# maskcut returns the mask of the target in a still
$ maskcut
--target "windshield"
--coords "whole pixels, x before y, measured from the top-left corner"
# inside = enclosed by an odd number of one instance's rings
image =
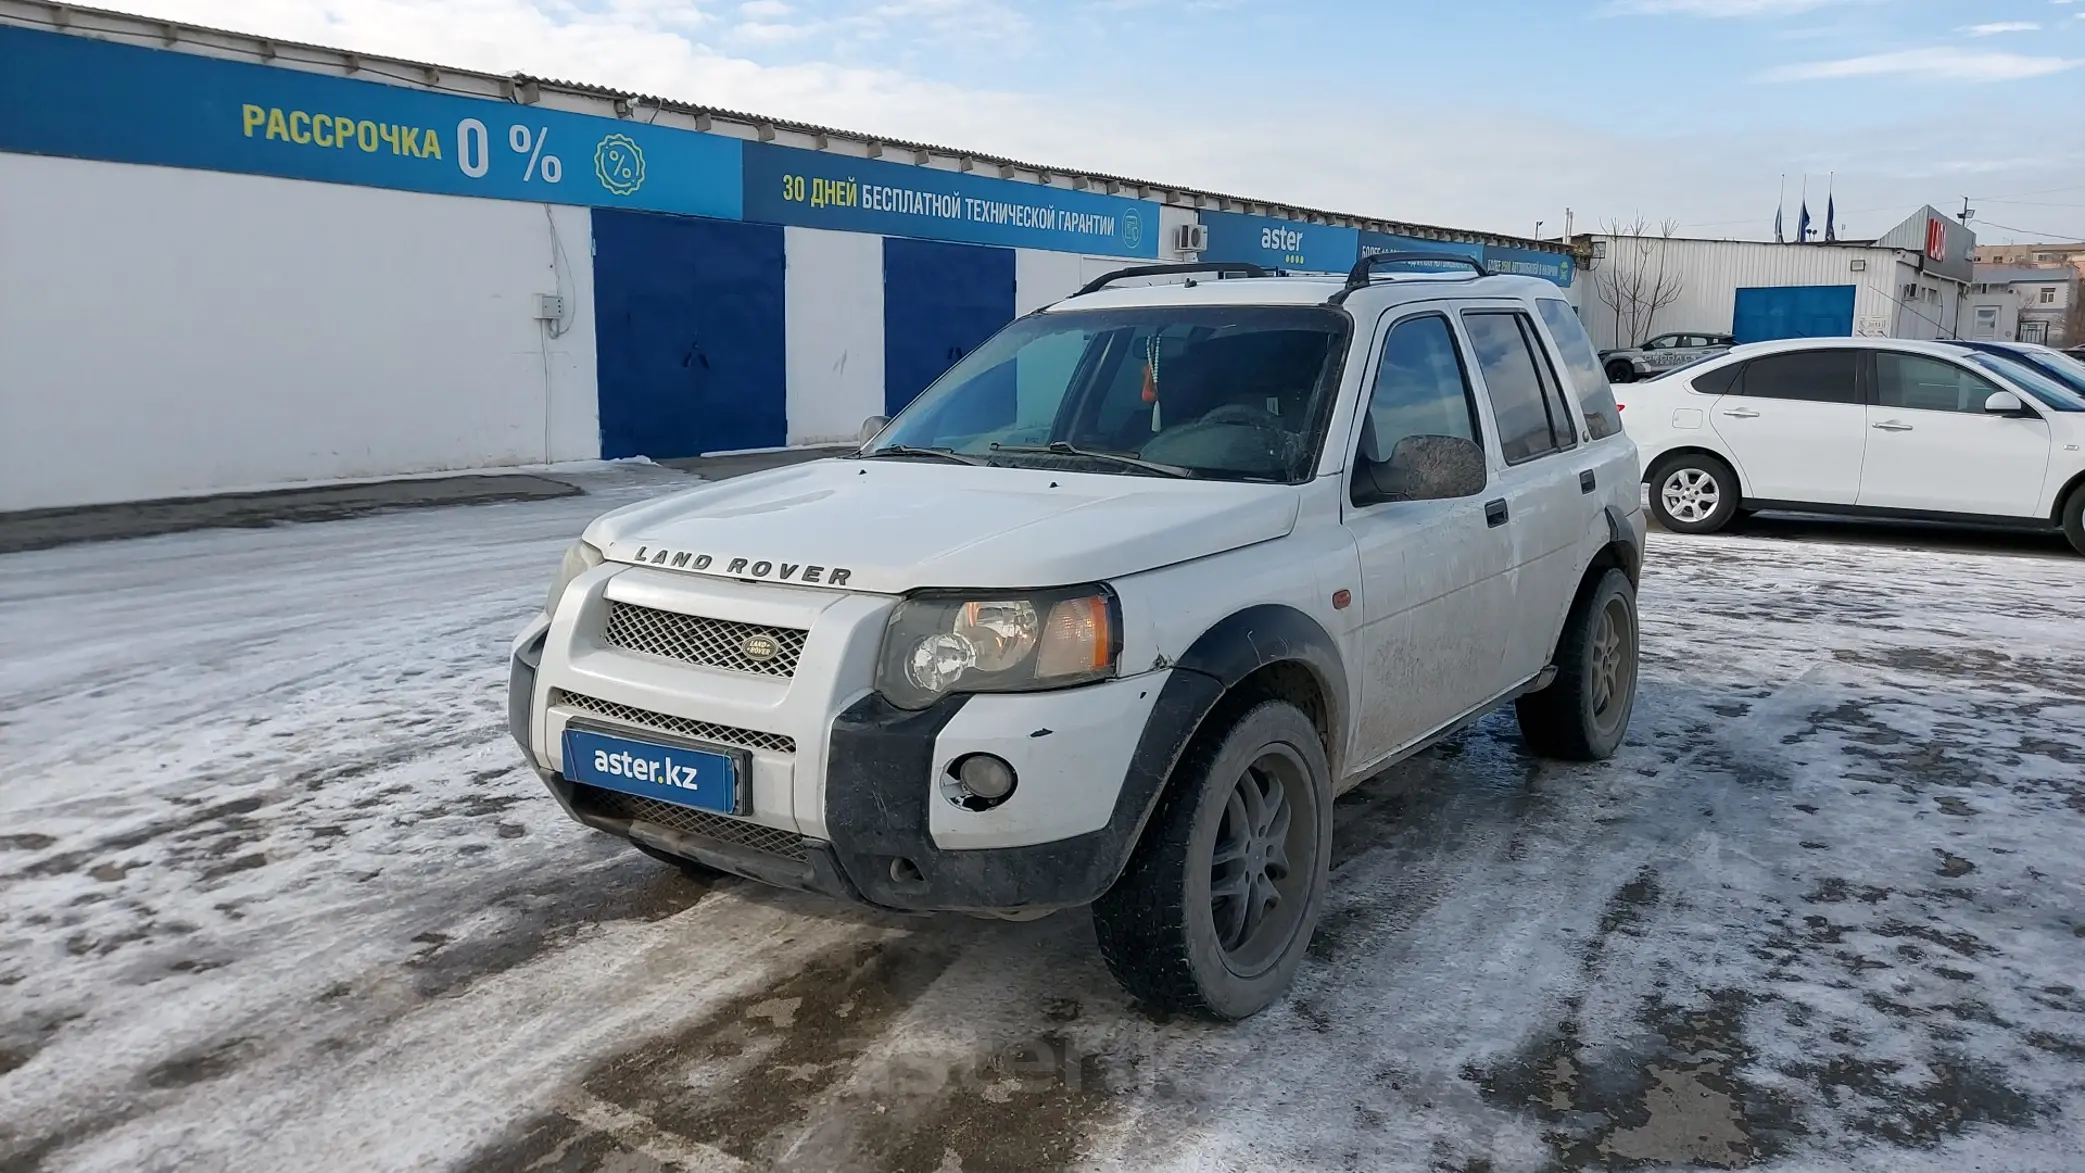
[[[2059,382],[2035,363],[2022,358],[1977,351],[1969,355],[1970,361],[2003,376],[2048,406],[2065,412],[2085,412],[2085,395]]]
[[[862,456],[937,449],[995,464],[1039,466],[1122,475],[1189,475],[1218,479],[1296,482],[1310,477],[1347,343],[1350,319],[1341,311],[1315,307],[1167,307],[1036,314],[1017,321],[956,364],[898,415]]]

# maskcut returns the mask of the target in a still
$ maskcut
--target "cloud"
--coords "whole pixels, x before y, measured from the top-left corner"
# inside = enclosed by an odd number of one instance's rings
[[[1601,11],[1604,15],[1627,16],[1686,15],[1713,18],[1747,18],[1791,16],[1845,3],[1852,0],[1611,0]]]
[[[750,20],[770,20],[789,15],[792,10],[790,5],[779,0],[748,0],[740,5],[738,10],[741,16]]]
[[[1957,31],[1973,37],[1981,37],[2021,32],[2039,31],[2042,27],[2040,23],[2035,21],[2001,21],[1961,27]]]
[[[1973,51],[1944,46],[1937,46],[1829,60],[1793,64],[1773,68],[1760,76],[1766,81],[1797,81],[1897,75],[1912,75],[1931,80],[1993,82],[2039,77],[2063,72],[2085,65],[2085,60],[1992,51]]]

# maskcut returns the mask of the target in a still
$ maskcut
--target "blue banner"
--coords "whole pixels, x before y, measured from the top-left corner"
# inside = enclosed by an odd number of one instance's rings
[[[0,25],[0,151],[233,172],[444,194],[738,218],[741,190],[740,141],[669,128],[199,56]]]
[[[1359,232],[1352,228],[1315,224],[1248,214],[1204,211],[1198,217],[1208,230],[1209,241],[1201,259],[1222,262],[1251,262],[1268,268],[1327,273],[1348,273],[1357,260]]]
[[[769,223],[993,245],[1150,259],[1158,255],[1158,205],[1130,198],[1056,188],[899,163],[748,142],[744,146],[743,218]]]
[[[1393,252],[1433,253],[1482,260],[1483,245],[1471,243],[1443,241],[1370,231],[1360,233],[1359,252],[1363,257]],[[1470,272],[1468,266],[1451,263],[1431,264],[1420,262],[1414,262],[1404,267],[1406,271],[1433,272]]]
[[[1575,261],[1570,254],[1495,246],[1485,246],[1483,259],[1488,269],[1495,273],[1531,276],[1543,278],[1563,287],[1569,287],[1574,279]]]

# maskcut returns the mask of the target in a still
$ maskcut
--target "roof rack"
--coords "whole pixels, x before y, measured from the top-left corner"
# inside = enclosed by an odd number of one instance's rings
[[[1098,291],[1119,280],[1139,277],[1194,273],[1214,273],[1219,280],[1230,276],[1263,277],[1270,275],[1267,270],[1256,264],[1245,262],[1193,262],[1158,264],[1128,267],[1107,273],[1089,282],[1072,296],[1081,296]]]
[[[1474,271],[1467,281],[1492,276],[1491,272],[1479,261],[1473,258],[1453,254],[1420,252],[1385,252],[1362,257],[1348,274],[1344,288],[1330,300],[1330,304],[1340,304],[1352,292],[1366,288],[1371,284],[1374,276],[1373,269],[1379,265],[1416,263],[1433,264],[1456,264],[1469,266]]]

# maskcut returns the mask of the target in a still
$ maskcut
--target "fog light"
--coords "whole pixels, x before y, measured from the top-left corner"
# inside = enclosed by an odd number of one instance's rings
[[[942,786],[944,795],[954,804],[973,811],[988,810],[1005,802],[1017,787],[1017,775],[1011,764],[996,756],[988,754],[971,754],[958,759],[951,764]]]

